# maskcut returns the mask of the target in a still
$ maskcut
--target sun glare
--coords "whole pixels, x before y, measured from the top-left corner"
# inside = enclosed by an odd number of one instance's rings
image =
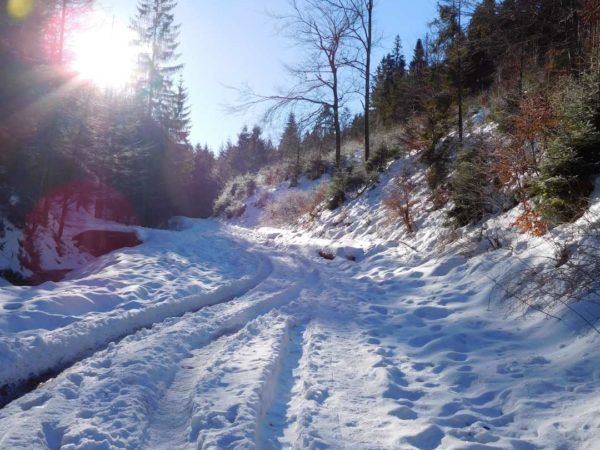
[[[92,24],[84,30],[79,31],[72,37],[71,50],[71,67],[82,79],[90,81],[103,88],[124,88],[131,82],[135,68],[136,51],[132,44],[133,34],[124,24],[117,22],[111,18],[97,16]]]

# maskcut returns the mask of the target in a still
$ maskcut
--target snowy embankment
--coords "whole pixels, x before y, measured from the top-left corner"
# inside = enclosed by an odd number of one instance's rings
[[[525,317],[512,315],[496,295],[499,280],[518,275],[522,263],[543,260],[554,250],[547,240],[528,237],[509,229],[516,211],[488,220],[484,231],[474,228],[455,233],[442,231],[443,211],[430,212],[424,189],[419,192],[420,208],[415,215],[417,232],[408,236],[398,224],[388,221],[381,200],[406,161],[395,162],[378,186],[343,207],[297,229],[243,228],[210,221],[183,221],[183,231],[143,231],[145,244],[103,257],[65,282],[26,289],[9,288],[0,312],[3,367],[21,367],[23,375],[38,363],[24,354],[44,347],[56,335],[67,352],[89,339],[97,351],[0,410],[0,449],[311,449],[595,449],[600,439],[600,364],[599,338],[571,309],[558,309],[559,321],[528,310]],[[108,344],[99,329],[112,329],[112,322],[123,340]],[[137,315],[158,323],[138,331]],[[330,262],[317,254],[324,248],[339,256]],[[62,355],[48,351],[46,356],[60,363]],[[590,214],[596,214],[600,203],[596,200]],[[17,359],[30,366],[12,366]],[[557,238],[569,230],[555,230]],[[593,308],[584,301],[578,308]]]

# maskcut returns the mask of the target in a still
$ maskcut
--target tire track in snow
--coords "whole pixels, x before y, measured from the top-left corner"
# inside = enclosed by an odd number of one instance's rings
[[[208,383],[211,392],[222,387],[220,382],[207,383],[206,378],[216,377],[230,361],[224,360],[222,355],[231,355],[231,360],[236,353],[253,352],[252,345],[257,346],[248,330],[256,322],[276,309],[287,305],[299,298],[303,291],[321,284],[318,270],[304,272],[302,278],[289,286],[289,281],[298,275],[297,267],[282,270],[283,264],[278,263],[271,278],[247,293],[245,297],[257,297],[256,302],[237,324],[205,346],[192,352],[192,356],[182,361],[175,379],[159,403],[149,423],[147,432],[149,439],[145,448],[152,449],[196,448],[198,439],[204,443],[218,441],[217,448],[225,443],[218,440],[227,428],[237,428],[234,432],[244,442],[243,449],[258,441],[267,408],[275,401],[281,368],[288,353],[288,318],[282,334],[269,347],[269,356],[263,361],[258,361],[258,368],[266,361],[267,367],[263,368],[263,378],[259,379],[250,400],[244,405],[233,405],[226,411],[218,412],[221,405],[214,405],[210,408],[200,405]],[[251,419],[239,417],[238,411],[245,408],[252,410]],[[293,260],[302,260],[302,265],[306,268],[306,261],[300,257]],[[266,329],[272,328],[266,320]],[[271,295],[266,295],[270,291],[276,291]]]
[[[224,351],[231,338],[239,333],[239,328],[218,337],[206,346],[192,352],[192,356],[182,361],[173,382],[159,403],[151,418],[147,429],[148,441],[146,448],[154,450],[163,450],[182,449],[191,444],[190,440],[191,436],[190,430],[191,426],[194,391],[199,379],[203,376],[215,365],[215,361]]]
[[[234,328],[203,347],[192,352],[192,356],[182,361],[173,382],[158,404],[158,408],[150,420],[147,431],[148,441],[144,448],[153,449],[197,448],[197,441],[201,441],[203,445],[215,445],[219,448],[239,440],[244,448],[250,448],[257,439],[268,407],[276,395],[275,386],[281,370],[282,361],[287,353],[289,319],[285,319],[285,324],[274,337],[269,335],[274,327],[277,331],[277,316],[256,325],[265,315],[272,314],[273,309],[288,304],[298,297],[308,284],[313,282],[318,275],[313,272],[291,286],[265,299],[258,300],[259,306]],[[262,372],[255,381],[256,385],[248,396],[239,403],[235,402],[223,410],[223,405],[217,402],[222,398],[232,398],[227,393],[215,396],[214,391],[226,390],[227,384],[223,380],[232,369],[231,362],[245,353],[251,358],[261,352],[265,355],[253,363],[247,363],[246,378],[251,370]],[[259,296],[264,295],[259,287],[250,295]],[[270,339],[272,343],[268,346],[260,345]],[[217,400],[210,404],[209,394]],[[266,335],[261,343],[260,335]],[[237,392],[234,397],[240,397],[241,393]]]
[[[304,333],[306,329],[307,323],[292,326],[289,333],[286,351],[286,356],[282,360],[280,371],[274,392],[274,401],[265,415],[260,438],[260,448],[266,450],[273,450],[281,448],[286,437],[285,432],[287,425],[291,420],[288,409],[293,395],[293,391],[296,380],[293,373],[298,369],[303,353]]]
[[[188,313],[194,313],[204,308],[228,302],[247,293],[262,283],[273,271],[272,262],[266,257],[259,254],[259,266],[255,275],[248,277],[204,295],[186,297],[175,304],[161,303],[138,310],[124,312],[119,310],[105,320],[91,323],[80,321],[58,330],[47,333],[42,342],[20,355],[21,358],[37,359],[48,362],[39,365],[39,372],[29,374],[28,378],[23,378],[17,362],[0,367],[0,409],[21,396],[36,389],[39,385],[63,372],[76,363],[107,347],[111,343],[118,342],[131,335],[173,318],[181,317]],[[59,361],[47,360],[47,354],[62,356]],[[43,339],[37,336],[36,341]]]
[[[43,439],[58,444],[54,447],[39,443],[39,448],[58,448],[64,446],[79,450],[85,441],[90,445],[107,442],[116,447],[141,448],[148,438],[145,424],[151,423],[152,413],[161,407],[161,399],[169,401],[167,394],[171,386],[177,390],[177,373],[195,351],[246,327],[252,330],[256,321],[263,323],[262,329],[270,330],[280,314],[271,310],[284,310],[291,301],[297,307],[295,300],[304,289],[318,282],[319,272],[306,270],[306,263],[280,253],[270,257],[271,272],[264,281],[240,297],[188,314],[181,318],[172,318],[126,337],[118,343],[109,344],[107,348],[79,362],[40,388],[15,401],[0,411],[0,449],[17,447],[38,448],[30,445],[33,440]],[[246,408],[248,420],[240,422],[249,442],[256,440],[258,426],[261,422],[267,407],[273,400],[272,386],[277,378],[281,357],[284,353],[287,335],[279,333],[273,344],[265,347],[270,362],[260,385],[252,386]],[[249,345],[250,351],[261,346]],[[269,314],[269,319],[261,319],[265,314]],[[241,346],[240,351],[245,352],[247,347]]]

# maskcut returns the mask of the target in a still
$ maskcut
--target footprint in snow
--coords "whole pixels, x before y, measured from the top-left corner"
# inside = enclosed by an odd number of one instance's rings
[[[33,408],[42,406],[53,397],[49,394],[45,393],[35,397],[29,400],[24,401],[19,405],[23,411],[27,411]]]
[[[450,352],[446,354],[446,358],[452,361],[459,362],[464,362],[468,359],[468,355],[463,353],[455,352]]]
[[[388,314],[388,310],[386,307],[375,305],[373,305],[368,308],[372,311],[382,315],[386,315]]]
[[[443,334],[435,333],[433,334],[428,334],[416,337],[411,339],[407,342],[409,346],[418,348],[423,347],[430,342],[443,336],[441,335]]]
[[[445,433],[436,425],[430,425],[419,433],[411,436],[404,437],[402,440],[402,444],[407,443],[415,447],[420,450],[433,450],[439,447],[443,438],[445,437]]]
[[[455,269],[461,266],[461,270],[465,270],[467,268],[464,265],[467,259],[461,256],[460,256],[452,257],[436,266],[432,272],[431,271],[431,276],[438,277],[444,276]]]
[[[396,384],[390,383],[383,395],[384,398],[388,398],[394,400],[403,400],[416,401],[420,399],[424,394],[420,391],[413,391],[407,390],[402,388]]]
[[[415,411],[410,408],[406,406],[401,406],[397,408],[396,408],[389,412],[389,415],[396,417],[399,419],[404,420],[416,420],[418,416]]]
[[[445,318],[451,315],[451,312],[445,308],[441,308],[429,306],[423,306],[415,309],[413,313],[418,317],[427,320],[437,320]]]
[[[20,303],[7,303],[2,307],[6,310],[16,310],[21,308],[22,304]]]

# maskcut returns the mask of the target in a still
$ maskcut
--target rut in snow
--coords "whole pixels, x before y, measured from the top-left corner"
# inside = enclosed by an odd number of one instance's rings
[[[74,358],[69,358],[39,374],[32,375],[28,378],[14,381],[10,381],[0,386],[0,409],[4,408],[9,403],[36,389],[40,385],[58,375],[80,361],[89,357],[95,353],[104,349],[111,343],[118,343],[128,336],[135,334],[140,331],[151,328],[157,324],[164,322],[170,319],[181,317],[189,313],[194,313],[208,307],[228,302],[247,293],[262,283],[271,273],[273,269],[272,265],[268,258],[262,258],[258,273],[253,277],[239,281],[200,298],[192,298],[187,302],[182,302],[180,310],[175,314],[172,310],[170,315],[166,310],[159,321],[152,321],[153,314],[146,311],[140,311],[140,316],[147,316],[140,319],[141,325],[129,329],[123,334],[111,334],[108,329],[108,338],[96,343],[93,347],[87,348],[76,354]],[[161,305],[157,305],[157,309],[161,309]],[[196,306],[199,302],[203,306]],[[186,304],[192,305],[186,308]]]

